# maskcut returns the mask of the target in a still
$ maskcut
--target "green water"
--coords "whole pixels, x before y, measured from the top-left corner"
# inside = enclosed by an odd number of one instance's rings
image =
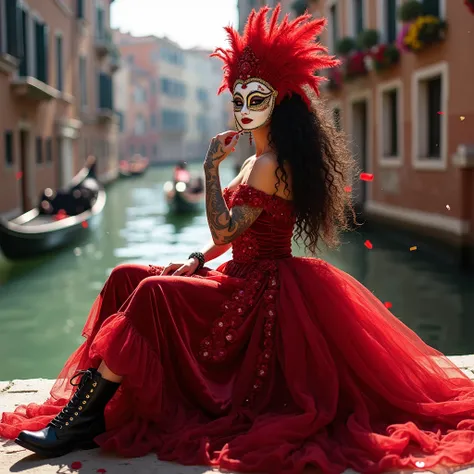
[[[55,377],[67,357],[82,342],[81,331],[90,306],[113,267],[124,262],[161,264],[185,257],[202,246],[210,238],[204,214],[179,218],[168,216],[162,192],[163,183],[171,176],[171,168],[155,168],[142,178],[118,181],[109,187],[107,206],[100,225],[92,232],[88,240],[47,257],[28,262],[12,263],[0,258],[0,381],[16,378]],[[418,252],[410,252],[407,245],[391,244],[383,233],[363,231],[346,237],[341,249],[322,256],[361,281],[381,299],[393,303],[392,311],[429,343],[448,354],[474,353],[474,282],[471,276],[462,276],[453,268],[423,254],[423,242],[413,242],[420,247]],[[222,171],[222,179],[226,184],[231,178],[231,167]],[[230,257],[227,253],[210,265],[214,267]],[[362,244],[369,238],[375,246],[370,251]]]

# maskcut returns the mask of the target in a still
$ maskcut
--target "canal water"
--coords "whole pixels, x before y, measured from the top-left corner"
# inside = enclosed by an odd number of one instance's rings
[[[55,377],[68,356],[82,341],[81,330],[91,305],[113,267],[124,262],[162,264],[185,257],[202,246],[210,237],[204,213],[184,217],[168,216],[162,190],[164,182],[171,176],[171,168],[153,168],[144,177],[117,181],[108,188],[108,200],[105,212],[97,229],[92,230],[89,239],[50,256],[27,262],[11,263],[0,257],[0,380],[9,380],[14,378]],[[391,303],[391,311],[413,329],[427,342],[447,354],[474,353],[474,281],[472,276],[462,275],[454,268],[423,253],[423,242],[396,243],[396,239],[388,239],[386,233],[365,230],[363,226],[358,232],[347,235],[340,250],[323,253],[322,257],[356,277],[383,301]],[[232,177],[230,167],[221,172],[223,182],[227,183]],[[213,268],[230,257],[228,253],[210,264]],[[371,251],[363,245],[369,239],[373,245]],[[410,245],[419,247],[417,251],[410,251]],[[303,254],[295,247],[294,254]]]

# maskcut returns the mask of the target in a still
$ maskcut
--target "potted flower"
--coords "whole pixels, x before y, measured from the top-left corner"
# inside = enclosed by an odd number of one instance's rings
[[[465,4],[472,14],[474,14],[474,0],[464,0],[464,2]]]
[[[344,63],[344,74],[347,79],[352,79],[360,76],[367,75],[368,71],[366,63],[366,57],[368,53],[364,51],[356,51],[349,55]]]
[[[372,61],[372,66],[375,71],[380,72],[387,69],[399,61],[400,55],[398,48],[392,44],[381,44],[373,47],[370,52],[370,57]]]
[[[335,49],[337,54],[341,56],[346,56],[348,55],[355,50],[356,47],[356,43],[354,39],[350,37],[345,37],[341,39],[340,39],[336,45]]]
[[[398,16],[401,22],[405,23],[409,23],[416,20],[419,17],[423,15],[423,7],[422,3],[416,0],[408,0],[399,7],[398,12]]]
[[[406,35],[403,39],[404,46],[409,50],[413,52],[417,52],[432,44],[444,39],[447,25],[443,20],[431,15],[419,16],[409,27]]]

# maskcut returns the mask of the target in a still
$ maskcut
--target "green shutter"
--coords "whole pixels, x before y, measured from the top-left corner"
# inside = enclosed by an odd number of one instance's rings
[[[21,32],[22,42],[24,46],[23,56],[19,68],[19,73],[22,78],[28,75],[28,64],[29,58],[28,54],[27,39],[28,25],[29,19],[28,14],[25,10],[21,10]]]
[[[14,57],[21,58],[23,55],[24,47],[22,29],[22,10],[18,7],[17,0],[11,0],[6,2],[5,6],[6,12],[6,38],[7,42],[6,47],[6,52]]]
[[[387,32],[387,42],[392,43],[396,40],[397,32],[397,0],[387,0],[386,7]]]
[[[438,17],[440,16],[440,0],[423,0],[423,13],[426,15],[432,15]]]

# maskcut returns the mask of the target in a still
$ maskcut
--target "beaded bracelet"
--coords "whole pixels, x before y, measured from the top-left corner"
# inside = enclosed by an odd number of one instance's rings
[[[204,254],[201,252],[194,252],[190,254],[188,258],[190,259],[192,258],[196,258],[199,262],[199,264],[196,270],[196,272],[203,268],[206,261],[205,258]]]

